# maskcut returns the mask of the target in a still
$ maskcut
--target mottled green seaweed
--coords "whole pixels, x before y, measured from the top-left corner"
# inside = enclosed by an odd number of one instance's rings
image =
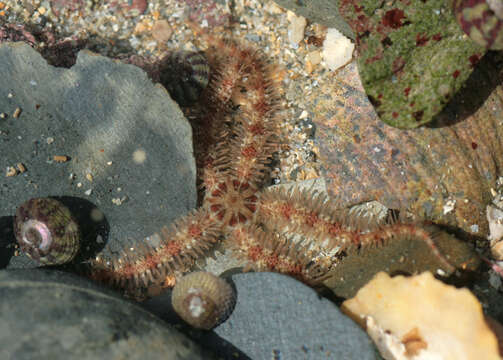
[[[471,73],[475,65],[485,53],[484,47],[476,44],[465,35],[457,23],[448,2],[441,0],[412,0],[408,2],[396,1],[360,1],[346,0],[341,2],[341,12],[357,35],[358,61],[359,73],[366,92],[381,120],[392,126],[400,128],[415,128],[430,122],[443,108],[460,88]]]

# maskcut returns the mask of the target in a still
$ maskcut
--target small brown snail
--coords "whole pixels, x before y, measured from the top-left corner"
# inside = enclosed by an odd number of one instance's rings
[[[236,295],[233,289],[229,283],[223,279],[208,272],[195,272],[185,276],[179,280],[175,286],[172,293],[172,304],[173,308],[180,317],[191,326],[201,329],[210,330],[226,320],[234,308],[236,300]]]
[[[45,265],[57,265],[66,263],[72,260],[79,250],[81,237],[79,228],[77,222],[71,214],[69,209],[60,202],[51,198],[33,198],[20,205],[16,211],[14,222],[14,233],[21,250],[31,258]]]

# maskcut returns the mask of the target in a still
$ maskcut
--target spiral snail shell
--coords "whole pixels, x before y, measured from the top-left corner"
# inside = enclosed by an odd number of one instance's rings
[[[66,263],[72,260],[79,250],[81,237],[79,228],[77,222],[71,214],[70,210],[60,202],[51,198],[33,198],[20,205],[16,211],[14,222],[14,233],[21,250],[34,260],[45,265],[57,265]]]
[[[210,73],[210,68],[207,60],[205,56],[202,52],[190,51],[177,51],[167,55],[162,61],[163,65],[163,69],[161,72],[161,82],[166,88],[174,100],[181,106],[188,106],[197,101],[201,93],[208,84]]]
[[[193,327],[201,329],[210,330],[226,320],[234,308],[236,300],[236,295],[233,289],[229,283],[223,279],[208,272],[194,272],[183,277],[175,286],[172,293],[172,306],[176,313],[186,322]]]

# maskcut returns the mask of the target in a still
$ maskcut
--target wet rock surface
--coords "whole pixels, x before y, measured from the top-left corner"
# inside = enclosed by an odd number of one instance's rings
[[[196,205],[195,166],[192,150],[192,135],[190,126],[177,105],[172,101],[164,88],[151,82],[142,70],[134,66],[122,64],[86,51],[80,52],[76,63],[71,69],[53,68],[34,50],[24,43],[5,43],[0,45],[0,68],[5,86],[0,87],[0,140],[0,170],[0,197],[2,201],[0,220],[3,229],[0,235],[3,266],[18,267],[35,266],[32,262],[23,256],[8,258],[14,254],[12,228],[13,216],[18,205],[29,198],[52,196],[60,200],[73,211],[82,225],[85,238],[80,259],[89,258],[105,247],[113,253],[128,243],[143,239],[186,213]]]
[[[111,292],[104,290],[88,281],[66,273],[39,269],[28,269],[24,270],[0,270],[0,307],[2,314],[0,325],[0,357],[4,359],[31,359],[35,358],[52,359],[143,359],[147,356],[150,359],[213,359],[212,354],[203,350],[192,341],[164,322],[136,305],[117,296]]]

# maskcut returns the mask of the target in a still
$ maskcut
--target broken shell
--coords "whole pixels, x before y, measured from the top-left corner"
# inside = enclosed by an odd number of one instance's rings
[[[172,305],[177,314],[186,322],[193,327],[208,330],[213,328],[226,320],[234,308],[236,300],[236,295],[231,285],[223,279],[208,272],[196,272],[183,276],[175,286],[172,293]]]
[[[160,81],[166,88],[174,100],[181,106],[187,106],[197,101],[201,93],[207,85],[209,80],[210,70],[207,60],[202,52],[186,51],[177,51],[168,55],[161,61],[162,67]]]
[[[57,265],[66,263],[72,260],[77,253],[80,247],[81,236],[77,222],[71,214],[69,209],[60,202],[51,198],[33,198],[20,205],[17,209],[14,221],[14,230],[16,238],[21,250],[31,258],[45,265]]]
[[[378,346],[381,353],[386,359],[478,359],[500,359],[497,338],[486,322],[482,306],[474,295],[467,288],[459,289],[435,279],[431,273],[427,272],[411,277],[398,276],[390,278],[387,274],[380,272],[369,283],[359,290],[356,296],[342,304],[341,310],[363,326]],[[391,353],[395,357],[386,357],[385,353]]]

